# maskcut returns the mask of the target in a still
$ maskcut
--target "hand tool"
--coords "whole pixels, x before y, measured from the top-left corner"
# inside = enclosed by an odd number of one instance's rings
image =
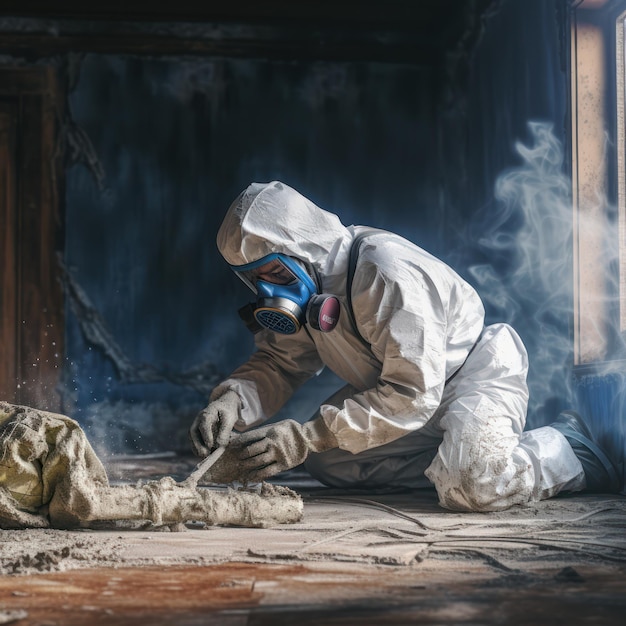
[[[190,475],[180,483],[180,485],[192,489],[196,488],[198,482],[222,455],[225,451],[225,446],[220,446],[197,464],[196,468],[192,471]]]

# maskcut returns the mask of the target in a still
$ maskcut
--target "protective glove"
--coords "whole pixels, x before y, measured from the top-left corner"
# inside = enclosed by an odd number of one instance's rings
[[[310,452],[322,452],[339,446],[334,434],[328,428],[322,418],[319,416],[311,421],[301,424],[294,420],[285,420],[274,425],[258,429],[236,436],[231,445],[239,449],[239,469],[244,482],[260,482],[274,475],[292,468],[304,462]]]
[[[197,415],[189,431],[193,453],[204,458],[219,446],[228,444],[231,432],[239,416],[239,410],[241,406],[241,400],[238,394],[234,390],[229,390],[212,402]]]

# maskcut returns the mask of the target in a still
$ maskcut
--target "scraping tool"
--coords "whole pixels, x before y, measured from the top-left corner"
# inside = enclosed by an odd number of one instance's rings
[[[220,446],[198,463],[196,467],[187,478],[180,483],[182,486],[193,489],[196,487],[198,482],[222,455],[225,451],[225,446]]]

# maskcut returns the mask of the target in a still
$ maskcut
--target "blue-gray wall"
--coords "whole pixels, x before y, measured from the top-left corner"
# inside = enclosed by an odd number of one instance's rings
[[[468,58],[450,58],[447,76],[437,68],[371,63],[301,63],[257,60],[146,58],[86,54],[69,100],[71,117],[92,144],[91,159],[67,170],[65,264],[131,366],[146,364],[158,374],[151,383],[124,382],[103,348],[88,341],[76,315],[67,307],[67,410],[92,430],[100,448],[152,450],[185,447],[183,435],[195,410],[204,403],[204,394],[185,385],[165,381],[200,365],[219,379],[247,357],[253,344],[235,312],[249,297],[216,252],[214,240],[223,213],[239,191],[252,181],[283,180],[349,223],[362,223],[395,230],[447,260],[480,290],[485,300],[489,321],[511,321],[523,337],[536,361],[530,376],[533,398],[530,425],[540,425],[563,403],[568,404],[569,356],[569,318],[547,315],[535,320],[534,311],[555,302],[539,276],[527,274],[518,238],[527,241],[537,234],[527,223],[542,207],[528,207],[506,197],[512,188],[524,189],[529,173],[540,177],[557,206],[563,197],[562,162],[543,173],[526,153],[535,149],[564,152],[568,83],[562,49],[563,17],[560,0],[503,0],[485,19],[482,35]],[[291,416],[304,418],[338,381],[324,375],[290,407]],[[546,333],[558,338],[557,367],[541,353]],[[571,270],[561,249],[562,268],[564,274]],[[567,306],[568,294],[560,294],[558,306]],[[552,263],[552,250],[539,250]]]
[[[381,64],[319,63],[302,64],[243,60],[152,60],[89,55],[82,62],[79,79],[69,101],[73,118],[91,140],[98,165],[78,164],[67,172],[66,265],[73,279],[81,286],[123,352],[137,365],[147,363],[164,371],[179,372],[209,360],[224,375],[245,359],[252,347],[252,340],[235,311],[251,297],[216,252],[215,236],[224,213],[235,196],[252,181],[282,180],[341,216],[344,223],[367,223],[400,230],[440,254],[445,250],[435,236],[441,215],[433,182],[437,179],[436,113],[427,70]],[[71,412],[78,418],[97,422],[116,418],[100,404],[103,399],[164,401],[178,406],[199,399],[170,384],[120,385],[110,362],[98,348],[89,345],[71,310],[68,317],[68,356],[75,399]]]

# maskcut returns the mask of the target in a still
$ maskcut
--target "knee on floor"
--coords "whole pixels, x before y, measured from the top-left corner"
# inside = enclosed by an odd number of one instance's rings
[[[454,472],[448,472],[442,480],[433,477],[438,493],[441,505],[446,508],[454,510],[473,512],[483,512],[500,510],[509,506],[505,504],[502,494],[502,477],[500,473],[468,466],[459,468]]]

